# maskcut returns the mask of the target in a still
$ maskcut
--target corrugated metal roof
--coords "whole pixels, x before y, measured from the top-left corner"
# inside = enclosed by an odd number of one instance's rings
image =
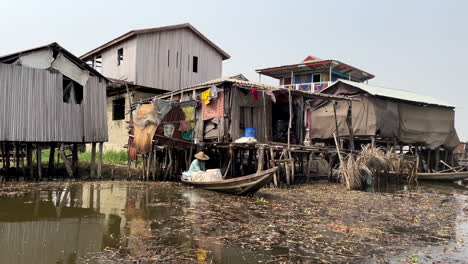
[[[169,92],[155,97],[160,98],[165,98],[178,94],[192,90],[196,90],[208,88],[212,86],[217,86],[224,83],[229,83],[240,88],[250,89],[265,90],[269,90],[273,92],[288,92],[290,89],[277,86],[253,82],[249,81],[244,75],[240,74],[236,75],[230,76],[214,79],[203,83],[188,87],[178,91]],[[353,99],[348,97],[337,95],[323,94],[297,90],[290,90],[292,94],[299,95],[303,96],[307,98],[323,99],[334,100],[345,100],[349,101]]]
[[[142,34],[156,32],[186,28],[187,28],[194,32],[198,36],[206,42],[221,54],[224,60],[229,59],[230,55],[223,50],[204,35],[189,23],[183,23],[185,24],[172,25],[168,26],[158,27],[143,29],[133,30],[126,33],[98,47],[88,52],[79,58],[85,60],[89,57],[101,51],[106,48],[123,41],[129,38],[138,34]]]
[[[340,79],[321,92],[324,93],[331,88],[341,82],[351,86],[355,87],[364,91],[372,95],[397,99],[411,102],[442,106],[447,107],[456,107],[441,100],[414,92],[403,90],[397,89],[393,89],[370,85],[364,83],[360,83],[352,81]]]

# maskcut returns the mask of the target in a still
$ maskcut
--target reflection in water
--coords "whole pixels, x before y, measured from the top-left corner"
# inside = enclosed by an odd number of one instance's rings
[[[176,221],[180,216],[189,217],[199,217],[200,213],[194,213],[193,207],[214,202],[218,194],[192,189],[178,188],[163,183],[101,182],[99,183],[72,183],[64,188],[30,193],[23,197],[7,198],[0,198],[0,263],[78,263],[91,254],[101,251],[107,247],[113,248],[126,247],[132,255],[144,255],[145,246],[141,244],[143,240],[136,238],[151,238],[168,247],[184,248],[194,253],[200,263],[256,263],[264,257],[260,254],[247,251],[237,247],[224,245],[221,240],[205,232],[198,226],[185,226],[185,223]],[[467,203],[466,188],[460,185],[456,192],[463,193],[456,197],[462,203]],[[460,219],[466,226],[461,225],[459,239],[463,232],[468,233],[466,221]],[[387,191],[404,191],[404,187],[391,187]],[[440,188],[445,185],[423,186],[427,188]],[[452,183],[447,189],[451,192],[455,189]],[[460,255],[467,256],[466,247]],[[266,254],[276,254],[273,250]]]
[[[170,186],[162,186],[140,183],[114,182],[103,182],[99,183],[73,183],[62,189],[32,192],[23,197],[7,198],[0,198],[0,263],[78,263],[90,254],[98,252],[106,248],[128,247],[131,253],[144,256],[144,246],[139,238],[151,237],[156,233],[166,246],[186,245],[188,249],[199,248],[196,252],[201,263],[208,258],[213,258],[216,262],[233,263],[248,263],[246,259],[255,260],[254,258],[239,255],[239,249],[224,246],[221,242],[204,234],[196,227],[184,229],[184,232],[171,232],[171,221],[165,224],[167,219],[181,215],[190,215],[188,208],[206,201],[198,190],[185,189],[175,190]]]

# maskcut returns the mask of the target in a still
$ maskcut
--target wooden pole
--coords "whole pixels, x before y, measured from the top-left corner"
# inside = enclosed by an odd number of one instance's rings
[[[50,146],[50,152],[48,166],[48,178],[51,179],[55,176],[55,166],[54,162],[55,154],[55,143],[51,143]]]
[[[264,154],[265,154],[264,150],[264,146],[259,146],[257,150],[257,155],[258,159],[257,160],[258,164],[257,168],[257,172],[259,172],[263,171],[264,159]]]
[[[274,183],[275,187],[278,187],[278,175],[275,171],[273,178]],[[275,157],[274,151],[272,147],[270,147],[270,157],[272,161],[273,159],[274,161]],[[276,164],[272,163],[272,167],[274,167],[274,165]]]
[[[17,142],[15,144],[15,175],[17,180],[19,180],[19,176],[20,160],[20,144],[21,143]]]
[[[61,143],[59,151],[59,154],[63,161],[67,171],[69,177],[72,178],[73,176],[73,171],[69,162],[65,154],[64,147],[64,143]]]
[[[34,175],[34,169],[32,159],[33,161],[32,149],[32,145],[31,143],[27,143],[26,148],[27,164],[29,171],[29,180],[32,180]]]
[[[37,168],[38,174],[38,179],[39,181],[42,180],[42,153],[41,146],[42,145],[38,144],[36,146],[37,151],[36,149]]]
[[[354,150],[354,139],[352,121],[352,101],[349,101],[349,106],[347,114],[347,120],[346,118],[347,124],[347,125],[349,133],[349,148],[352,153]]]
[[[430,169],[430,165],[431,153],[431,149],[429,148],[427,148],[428,152],[427,157],[427,171],[428,173],[431,172]]]
[[[72,163],[71,165],[74,176],[75,175],[78,169],[78,144],[74,143],[72,147]]]
[[[102,177],[102,167],[103,151],[103,142],[99,142],[98,157],[97,175],[98,179],[101,179]]]
[[[92,143],[91,156],[91,165],[90,178],[94,178],[95,176],[95,171],[96,155],[96,143],[94,142]]]
[[[439,170],[440,158],[440,149],[438,146],[436,149],[435,156],[436,162],[435,166],[435,170],[437,171]]]

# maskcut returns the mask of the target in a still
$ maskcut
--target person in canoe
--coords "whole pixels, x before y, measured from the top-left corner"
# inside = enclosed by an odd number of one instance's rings
[[[199,182],[223,180],[222,175],[220,169],[212,169],[206,170],[206,163],[209,159],[209,156],[202,152],[198,152],[198,153],[194,155],[195,159],[192,162],[188,171],[182,173],[182,179],[188,181],[195,181]]]

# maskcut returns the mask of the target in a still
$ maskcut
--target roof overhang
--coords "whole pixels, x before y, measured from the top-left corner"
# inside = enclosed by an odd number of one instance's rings
[[[10,54],[0,57],[0,63],[12,63],[20,57],[24,55],[33,53],[42,50],[47,49],[51,49],[59,52],[63,54],[67,58],[80,68],[88,71],[94,75],[98,77],[102,78],[108,82],[109,82],[109,79],[88,65],[82,60],[74,55],[70,52],[55,42],[53,43],[22,51]]]
[[[262,69],[257,69],[256,72],[273,78],[279,79],[285,77],[289,77],[292,71],[295,74],[304,74],[314,72],[320,72],[327,71],[331,69],[336,72],[339,72],[347,75],[351,75],[352,79],[363,81],[371,79],[375,77],[375,76],[362,70],[336,60],[314,60],[312,61],[307,61],[296,64],[287,65]]]
[[[136,36],[136,35],[150,33],[165,31],[172,30],[187,28],[193,32],[199,37],[206,42],[221,54],[223,60],[229,59],[230,55],[223,50],[211,41],[204,35],[189,23],[160,27],[146,29],[134,30],[128,32],[100,46],[82,55],[79,57],[85,61],[91,59],[95,55],[108,48],[121,42]]]

